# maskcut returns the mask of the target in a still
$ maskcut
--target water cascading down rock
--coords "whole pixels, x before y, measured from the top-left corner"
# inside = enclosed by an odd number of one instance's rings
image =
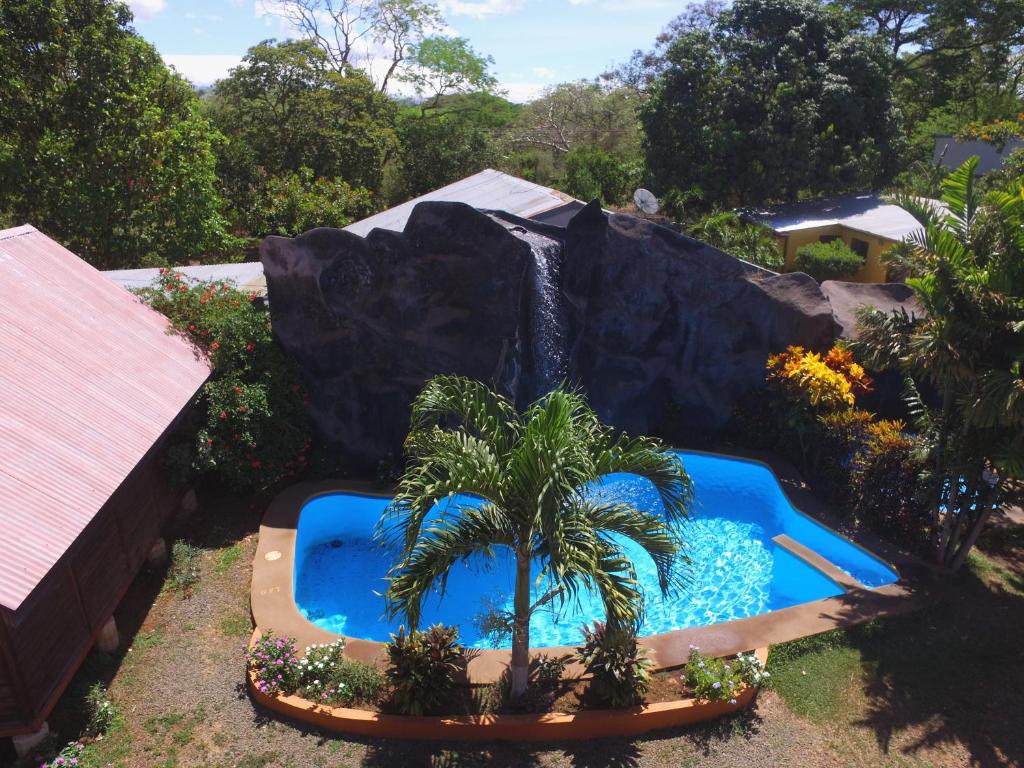
[[[821,349],[832,343],[838,327],[818,285],[804,274],[771,275],[699,242],[631,216],[604,214],[596,204],[586,207],[563,230],[499,212],[482,212],[460,203],[427,202],[416,205],[402,234],[375,229],[365,239],[341,230],[315,229],[295,239],[268,237],[261,247],[275,336],[298,361],[310,393],[310,412],[321,434],[355,470],[372,470],[381,459],[397,459],[408,424],[410,403],[429,376],[449,372],[483,380],[524,404],[563,380],[583,388],[601,418],[633,433],[660,433],[671,416],[696,429],[717,429],[726,422],[736,399],[761,383],[766,355],[791,343]]]

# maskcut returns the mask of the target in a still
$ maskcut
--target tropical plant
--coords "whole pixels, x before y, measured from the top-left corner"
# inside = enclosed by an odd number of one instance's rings
[[[418,624],[423,600],[436,585],[443,592],[451,566],[475,555],[493,559],[497,546],[511,550],[515,564],[514,608],[508,616],[512,629],[511,696],[518,699],[528,685],[530,618],[535,611],[549,605],[562,606],[585,589],[596,589],[602,597],[610,627],[631,628],[641,616],[642,599],[633,565],[615,536],[623,536],[639,544],[653,559],[661,591],[668,592],[679,580],[680,542],[675,524],[685,518],[692,495],[691,481],[678,457],[653,439],[618,435],[602,424],[580,394],[559,387],[518,413],[512,402],[482,384],[462,377],[438,376],[429,381],[412,406],[412,427],[405,445],[410,463],[381,522],[381,537],[401,544],[401,556],[389,575],[387,595],[389,615],[403,614],[413,627]],[[612,472],[631,472],[651,481],[665,507],[663,516],[587,493],[584,488]],[[431,510],[440,503],[448,505],[442,517],[430,517]],[[458,494],[473,494],[479,502],[458,503]],[[539,567],[535,592],[533,566]]]
[[[466,660],[463,647],[458,643],[458,627],[437,624],[424,631],[413,629],[408,632],[402,625],[398,633],[392,635],[386,649],[390,665],[385,673],[391,687],[391,703],[401,714],[419,715],[436,710],[439,706],[445,703],[454,684],[455,675],[465,666]]]
[[[693,691],[696,698],[706,701],[726,701],[733,705],[738,704],[736,696],[742,688],[744,681],[740,673],[740,669],[724,659],[707,657],[700,653],[698,648],[691,646],[690,653],[681,678]]]
[[[729,211],[715,211],[699,219],[689,230],[692,236],[745,261],[773,270],[779,270],[783,265],[783,255],[771,228],[759,223],[744,221],[736,213]]]
[[[856,253],[840,238],[826,242],[810,243],[798,248],[794,262],[795,269],[809,275],[819,282],[830,280],[840,280],[854,275],[864,264],[864,259]]]
[[[907,279],[924,311],[924,317],[912,318],[905,312],[884,313],[866,308],[860,313],[861,333],[855,348],[875,370],[891,365],[903,370],[912,422],[925,445],[927,471],[922,476],[930,508],[930,542],[936,561],[953,569],[959,568],[1011,481],[1024,477],[1024,187],[982,195],[975,176],[978,160],[972,157],[943,182],[942,208],[906,196],[895,199],[921,222],[923,230],[912,238],[917,277]],[[919,381],[936,392],[935,404],[920,391]]]
[[[588,692],[599,706],[608,706],[612,708],[624,708],[640,704],[650,685],[650,670],[652,663],[638,642],[634,626],[613,626],[596,621],[592,628],[583,627],[584,645],[576,651],[586,670],[592,677]]]

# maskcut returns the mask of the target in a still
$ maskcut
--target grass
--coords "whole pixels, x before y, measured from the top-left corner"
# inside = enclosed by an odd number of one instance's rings
[[[848,708],[849,688],[863,676],[863,658],[856,648],[837,646],[820,648],[804,653],[796,653],[790,660],[771,665],[772,685],[792,712],[815,722],[822,723],[838,719]]]
[[[237,542],[223,549],[218,553],[214,567],[214,572],[220,576],[225,574],[241,559],[242,553],[242,549],[240,544]]]

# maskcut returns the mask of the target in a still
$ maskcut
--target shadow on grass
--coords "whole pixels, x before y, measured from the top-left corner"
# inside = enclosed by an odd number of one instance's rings
[[[912,755],[929,748],[958,745],[969,753],[972,766],[1014,766],[1024,753],[1024,732],[1020,718],[1024,708],[1024,655],[1020,650],[1021,630],[1024,625],[1024,582],[1015,570],[977,553],[960,572],[939,587],[935,603],[915,613],[882,620],[845,632],[845,642],[860,653],[864,671],[864,690],[869,702],[865,715],[855,723],[872,729],[882,751],[889,752],[897,735],[909,731],[911,742],[901,738],[900,752]],[[1017,562],[1023,553],[1016,551]]]

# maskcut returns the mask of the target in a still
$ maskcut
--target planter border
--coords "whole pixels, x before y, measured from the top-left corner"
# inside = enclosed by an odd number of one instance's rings
[[[321,705],[293,695],[269,695],[256,689],[254,672],[248,670],[246,676],[250,695],[256,703],[278,714],[324,730],[370,738],[445,741],[557,741],[636,736],[652,731],[700,723],[746,708],[756,699],[757,687],[746,687],[736,695],[737,705],[726,702],[702,702],[692,698],[648,704],[619,710],[585,710],[575,713],[506,714],[451,716],[408,716]],[[753,651],[764,664],[767,660],[768,648]],[[252,643],[261,635],[258,627],[252,637]]]
[[[708,656],[727,656],[752,648],[761,648],[880,617],[914,610],[926,601],[932,571],[917,560],[872,536],[847,537],[835,530],[834,514],[810,493],[795,469],[777,456],[763,452],[737,451],[727,453],[687,449],[692,452],[750,462],[770,469],[791,506],[803,515],[893,568],[900,577],[896,582],[871,590],[848,578],[842,581],[843,594],[737,620],[642,637],[639,642],[647,648],[656,670],[676,668],[686,663],[691,643]],[[300,483],[285,489],[271,501],[261,524],[251,583],[251,607],[255,625],[295,639],[298,648],[332,642],[342,636],[318,627],[301,615],[294,601],[294,563],[298,518],[305,503],[314,498],[341,490],[385,499],[391,495],[367,481],[330,481]],[[474,649],[466,670],[466,682],[485,685],[498,679],[510,663],[509,649]],[[384,643],[346,637],[346,655],[364,662],[384,665]],[[531,652],[562,656],[575,650],[567,647],[531,648]],[[822,574],[836,582],[835,574],[823,569]],[[579,667],[570,666],[570,674],[580,675]]]

